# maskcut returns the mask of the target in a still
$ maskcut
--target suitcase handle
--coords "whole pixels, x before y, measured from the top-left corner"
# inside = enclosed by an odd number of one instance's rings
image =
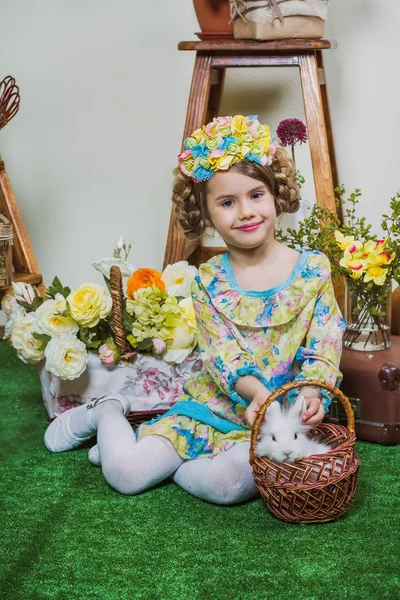
[[[288,383],[282,386],[274,392],[266,399],[257,416],[253,424],[251,435],[251,447],[250,449],[251,463],[256,455],[256,448],[260,425],[269,406],[276,400],[291,390],[294,389],[310,386],[322,388],[330,392],[339,399],[345,411],[347,419],[347,428],[350,433],[355,433],[355,423],[353,410],[349,400],[338,388],[316,380],[302,380]]]

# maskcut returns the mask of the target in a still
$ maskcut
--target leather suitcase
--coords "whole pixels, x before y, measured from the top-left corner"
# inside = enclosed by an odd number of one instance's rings
[[[359,440],[369,441],[385,445],[400,444],[400,336],[391,336],[391,347],[387,350],[369,353],[344,348],[340,367],[343,374],[343,380],[340,387],[351,403],[355,414],[356,433]],[[333,400],[327,418],[330,422],[347,424],[343,409],[337,400]]]

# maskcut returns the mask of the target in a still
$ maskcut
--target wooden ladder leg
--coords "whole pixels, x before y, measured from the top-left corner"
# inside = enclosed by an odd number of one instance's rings
[[[315,54],[305,54],[299,56],[299,63],[305,111],[309,136],[309,140],[316,194],[317,203],[328,209],[333,213],[337,213],[335,199],[334,184],[330,154],[330,148],[333,148],[333,140],[329,118],[329,134],[331,138],[329,142],[326,124],[327,106],[327,97],[325,97],[326,102],[324,110],[324,102],[320,87],[324,87],[324,95],[326,91],[325,87],[320,84],[317,59]],[[338,277],[334,282],[335,295],[340,309],[343,314],[345,299],[345,283],[343,277]],[[336,176],[336,162],[333,154],[333,162]]]
[[[195,61],[184,132],[183,140],[191,134],[196,129],[205,123],[207,116],[218,110],[219,103],[222,92],[224,73],[220,73],[216,70],[212,70],[212,52],[197,52]],[[171,212],[163,269],[169,264],[171,264],[186,258],[193,253],[197,246],[197,242],[188,244],[186,239],[177,227],[175,223],[175,207],[173,206]],[[212,80],[214,71],[217,71],[216,77],[214,86]]]
[[[331,167],[334,191],[339,184],[336,158],[330,113],[326,79],[323,59],[323,55],[321,51],[317,51],[316,53],[318,69],[318,73],[324,117]],[[343,219],[342,207],[340,206],[335,208],[342,223]]]
[[[322,206],[334,213],[336,212],[334,193],[334,188],[325,120],[318,74],[318,67],[315,53],[299,55],[299,63],[304,105],[309,137],[310,148],[313,170],[317,202]]]

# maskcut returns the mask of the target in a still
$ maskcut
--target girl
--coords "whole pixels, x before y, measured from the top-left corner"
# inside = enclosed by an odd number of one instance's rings
[[[256,116],[237,117],[220,117],[195,132],[184,142],[185,150],[179,157],[179,166],[175,171],[173,198],[179,225],[188,238],[199,238],[211,225],[225,241],[228,253],[216,256],[200,267],[192,287],[203,370],[191,376],[185,385],[185,395],[165,416],[141,425],[136,436],[125,416],[129,411],[129,403],[121,396],[106,396],[66,412],[52,422],[45,434],[46,447],[54,453],[74,448],[97,433],[97,444],[88,455],[92,463],[101,465],[106,482],[122,494],[136,494],[170,477],[185,490],[202,499],[219,504],[234,504],[255,496],[257,492],[249,462],[250,430],[259,408],[272,391],[293,379],[315,379],[335,385],[342,378],[339,370],[344,324],[334,296],[328,259],[320,252],[298,252],[279,243],[273,238],[277,215],[296,212],[299,203],[293,163],[284,150],[271,144],[269,127],[260,124]],[[328,395],[314,388],[301,388],[308,404],[303,422],[315,426],[322,421],[330,400]],[[288,400],[293,401],[297,393],[294,389]]]

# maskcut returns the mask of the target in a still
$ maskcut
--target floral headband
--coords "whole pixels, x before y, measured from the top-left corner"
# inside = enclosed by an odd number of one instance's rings
[[[263,166],[270,165],[276,149],[271,142],[270,128],[266,125],[261,125],[257,115],[250,115],[246,117],[241,115],[217,117],[211,122],[194,131],[192,135],[184,140],[185,151],[178,155],[179,168],[185,174],[191,177],[195,182],[206,181],[218,170],[227,170],[235,163],[245,159],[259,164]]]

